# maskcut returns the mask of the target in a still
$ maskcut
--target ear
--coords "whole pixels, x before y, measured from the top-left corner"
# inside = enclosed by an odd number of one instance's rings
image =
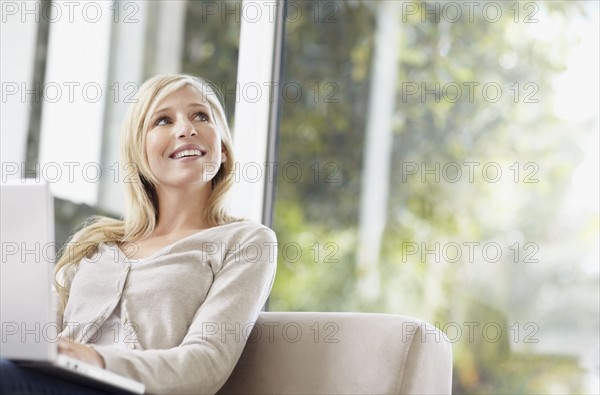
[[[221,151],[222,157],[221,162],[222,164],[226,162],[227,158],[227,150],[223,143],[222,145],[221,143]]]

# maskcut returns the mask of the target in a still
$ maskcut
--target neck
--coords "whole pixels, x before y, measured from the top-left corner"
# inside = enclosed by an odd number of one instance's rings
[[[188,188],[171,188],[163,186],[159,187],[157,191],[159,206],[159,215],[157,223],[153,233],[156,236],[189,231],[205,229],[211,226],[205,221],[204,216],[207,205],[211,192],[211,184],[199,186],[192,186]]]

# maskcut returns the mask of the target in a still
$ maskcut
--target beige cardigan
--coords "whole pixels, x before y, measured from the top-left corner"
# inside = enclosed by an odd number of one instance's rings
[[[62,335],[82,343],[93,343],[99,336],[98,330],[120,301],[122,325],[126,331],[125,341],[129,349],[106,346],[94,347],[105,360],[106,369],[142,382],[146,385],[146,393],[167,394],[194,394],[215,393],[224,383],[237,363],[253,325],[271,289],[276,269],[277,248],[275,234],[268,228],[249,221],[243,221],[212,228],[189,236],[160,250],[148,258],[132,262],[115,244],[103,244],[96,255],[81,261],[76,273],[72,278],[70,295],[62,319]]]

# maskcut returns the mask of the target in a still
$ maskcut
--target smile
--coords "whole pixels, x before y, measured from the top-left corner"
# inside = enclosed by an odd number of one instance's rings
[[[170,158],[174,159],[178,159],[186,157],[202,157],[206,155],[206,152],[200,150],[194,149],[190,150],[185,150],[177,152],[176,153],[171,155]]]

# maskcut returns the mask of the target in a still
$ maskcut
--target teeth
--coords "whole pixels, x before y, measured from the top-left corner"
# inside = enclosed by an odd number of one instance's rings
[[[174,159],[178,159],[183,157],[192,156],[201,156],[203,155],[202,151],[198,150],[185,150],[179,152],[174,155],[173,156]]]

